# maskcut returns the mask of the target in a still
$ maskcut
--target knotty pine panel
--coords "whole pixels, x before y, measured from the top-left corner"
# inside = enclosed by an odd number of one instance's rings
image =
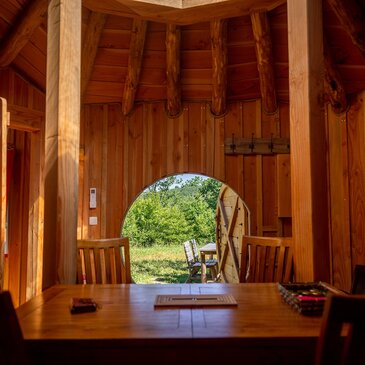
[[[337,115],[333,112],[331,107],[327,106],[327,122],[329,146],[329,169],[330,193],[331,245],[332,266],[331,279],[333,284],[337,287],[343,290],[350,291],[351,287],[351,256],[350,233],[349,191],[348,161],[347,142],[346,114]]]
[[[106,237],[113,237],[118,233],[119,234],[123,216],[124,209],[128,209],[123,204],[123,202],[127,201],[126,196],[127,182],[124,178],[128,162],[128,159],[122,158],[124,157],[125,145],[129,137],[125,134],[126,130],[125,126],[127,125],[126,120],[122,115],[120,104],[110,104],[108,107],[108,149],[107,153],[108,159],[107,182],[107,203],[106,218],[107,226],[107,233]]]
[[[242,198],[244,197],[244,155],[227,155],[225,159],[226,177],[226,181],[227,185],[232,186],[234,183],[237,187],[236,193]],[[229,113],[225,116],[225,138],[243,138],[243,126],[242,103],[236,103],[230,105]]]
[[[364,223],[365,217],[365,147],[364,143],[365,135],[365,125],[364,121],[365,117],[365,91],[357,96],[357,98],[351,107],[348,113],[348,126],[349,170],[350,205],[351,223],[351,238],[352,246],[351,248],[352,268],[357,264],[365,264],[365,227]]]

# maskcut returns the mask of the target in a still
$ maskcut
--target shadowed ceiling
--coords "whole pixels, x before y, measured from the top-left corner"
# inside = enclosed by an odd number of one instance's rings
[[[165,0],[134,1],[129,0],[84,0],[83,5],[83,18],[82,95],[84,103],[122,102],[126,92],[126,80],[131,74],[131,67],[138,71],[133,102],[152,101],[165,101],[170,97],[168,93],[175,92],[182,101],[210,101],[218,89],[220,97],[227,101],[260,98],[264,91],[262,78],[270,78],[270,71],[273,76],[273,90],[268,92],[279,102],[289,102],[287,20],[287,7],[285,1],[255,0],[222,0],[218,1],[184,0],[177,1]],[[363,0],[324,0],[323,5],[323,17],[325,44],[325,65],[328,72],[324,77],[335,96],[343,88],[343,95],[332,103],[341,104],[354,93],[365,89],[365,8]],[[7,0],[0,2],[0,67],[11,66],[44,92],[46,85],[47,21],[46,16],[47,0]],[[271,52],[260,60],[260,52],[268,48]],[[269,62],[269,70],[265,69],[265,57]],[[224,80],[223,89],[219,81],[223,74]],[[255,12],[265,16],[255,19]],[[171,80],[171,71],[178,80]],[[133,64],[140,61],[140,69]],[[340,104],[339,109],[346,107]],[[347,14],[347,18],[340,14]]]

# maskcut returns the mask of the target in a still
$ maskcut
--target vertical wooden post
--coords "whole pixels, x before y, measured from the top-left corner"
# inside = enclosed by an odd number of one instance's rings
[[[6,216],[7,194],[6,190],[7,172],[7,127],[8,121],[7,102],[5,98],[0,98],[0,165],[0,170],[1,174],[0,179],[0,197],[1,201],[0,206],[0,292],[4,287],[4,252],[6,237]]]
[[[45,148],[45,193],[44,250],[44,264],[43,287],[47,287],[55,283],[74,283],[76,279],[76,255],[78,184],[80,116],[80,75],[81,53],[81,0],[62,1],[58,0],[50,0],[48,11],[47,70],[46,115]]]
[[[323,76],[324,72],[323,57],[322,14],[322,2],[317,0],[288,0],[288,26],[289,72],[291,161],[291,173],[293,228],[296,281],[329,280],[329,244],[327,168],[326,132],[324,118],[323,93]]]

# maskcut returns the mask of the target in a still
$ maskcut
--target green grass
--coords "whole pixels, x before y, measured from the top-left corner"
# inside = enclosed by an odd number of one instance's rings
[[[184,283],[188,276],[188,272],[183,245],[143,247],[131,246],[131,271],[133,280],[138,284],[165,283]]]

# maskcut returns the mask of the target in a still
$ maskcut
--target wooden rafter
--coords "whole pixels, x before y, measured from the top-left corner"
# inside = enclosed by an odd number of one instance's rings
[[[180,48],[181,34],[180,27],[172,24],[167,24],[166,33],[166,59],[167,67],[166,65],[167,88],[167,112],[169,116],[173,117],[179,115],[181,111],[181,93],[180,70]]]
[[[147,26],[147,22],[143,20],[139,19],[134,19],[132,27],[132,32],[130,44],[130,51],[128,63],[128,71],[125,83],[122,104],[122,112],[125,116],[129,114],[133,109],[134,101],[139,79],[143,56],[145,39]]]
[[[88,19],[88,22],[83,41],[82,52],[81,61],[82,59],[81,82],[81,96],[83,96],[85,92],[92,73],[93,68],[96,55],[101,34],[102,34],[107,16],[104,14],[93,12],[91,12]]]
[[[227,72],[227,22],[224,20],[214,20],[210,23],[211,35],[212,59],[212,113],[218,116],[224,114],[226,109]]]
[[[324,76],[325,80],[324,85],[324,91],[326,99],[331,103],[333,109],[336,113],[340,113],[344,112],[347,108],[347,98],[345,90],[342,82],[341,77],[336,66],[333,62],[329,49],[325,41],[324,43]]]
[[[270,32],[270,27],[267,12],[265,11],[257,11],[251,13],[251,19],[257,58],[257,64],[259,75],[262,100],[262,104],[265,111],[269,113],[275,112],[277,108],[277,104],[275,88],[275,80],[273,66],[272,42]]]
[[[361,52],[364,57],[365,55],[365,13],[360,7],[356,0],[328,0],[328,2],[344,28],[351,38],[353,42],[358,48]]]
[[[3,40],[0,47],[0,67],[4,67],[10,65],[29,40],[31,37],[34,31],[42,22],[47,12],[47,0],[29,0],[26,8],[25,9],[16,20],[14,27],[10,30],[9,34]]]

